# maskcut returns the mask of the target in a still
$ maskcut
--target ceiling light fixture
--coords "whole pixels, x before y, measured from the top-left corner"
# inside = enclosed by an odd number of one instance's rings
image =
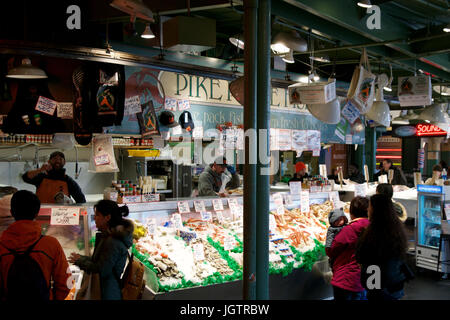
[[[146,24],[146,27],[144,31],[141,35],[142,38],[146,39],[150,39],[155,38],[155,36],[152,31],[149,24]]]
[[[389,64],[390,72],[390,76],[388,82],[388,84],[383,87],[383,90],[390,92],[392,92],[392,83],[393,79],[392,70],[392,66],[393,65]]]
[[[242,34],[238,34],[238,35],[233,36],[229,38],[229,41],[235,46],[243,50],[244,50],[244,39]]]
[[[444,112],[443,107],[447,106],[444,102],[440,104],[434,104],[425,108],[420,114],[418,118],[418,119],[437,126],[443,130],[448,130],[448,127],[450,123],[450,119],[448,114]]]
[[[443,31],[448,33],[449,31],[450,33],[450,24],[449,24],[443,28]]]
[[[323,56],[310,56],[310,59],[315,61],[325,63],[329,63],[330,61],[329,57],[325,55]]]
[[[289,49],[289,52],[286,54],[282,56],[282,60],[287,63],[295,63],[295,61],[293,55],[293,50]]]
[[[372,6],[371,2],[369,1],[371,0],[360,0],[362,1],[358,1],[357,5],[364,8],[371,8]]]
[[[289,53],[289,50],[301,52],[307,51],[307,42],[301,37],[297,31],[291,29],[291,33],[285,32],[280,32],[275,36],[271,45],[271,48],[274,53],[280,55]]]
[[[49,77],[44,73],[46,72],[41,69],[36,67],[31,64],[31,60],[29,58],[26,58],[22,59],[22,64],[18,67],[11,69],[8,73],[6,77],[10,78],[21,79],[44,79]]]

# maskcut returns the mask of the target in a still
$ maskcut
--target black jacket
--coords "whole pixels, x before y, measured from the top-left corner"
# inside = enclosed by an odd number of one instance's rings
[[[359,184],[361,184],[365,182],[365,179],[363,175],[359,170],[348,177],[349,179],[350,180]]]
[[[289,184],[290,182],[294,182],[298,181],[303,182],[304,177],[305,178],[308,178],[309,176],[306,172],[305,175],[301,176],[303,177],[298,177],[297,174],[294,174],[294,177],[289,180],[288,183]]]
[[[390,168],[394,170],[394,176],[392,181],[392,185],[407,185],[407,181],[406,178],[403,173],[402,170],[396,167],[393,166]],[[378,177],[382,175],[388,175],[388,172],[385,172],[382,168],[379,172],[374,175],[374,180],[377,181],[378,181]]]
[[[57,172],[52,170],[47,173],[49,174],[40,173],[32,179],[28,178],[27,173],[24,173],[22,177],[25,182],[34,185],[37,189],[45,178],[55,180],[59,180],[67,182],[69,194],[73,197],[76,203],[85,203],[86,201],[85,197],[79,186],[72,178],[65,174],[65,169],[60,170],[62,171]]]

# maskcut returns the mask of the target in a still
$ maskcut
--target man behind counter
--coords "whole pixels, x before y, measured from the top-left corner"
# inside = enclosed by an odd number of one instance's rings
[[[55,196],[61,192],[68,197],[72,196],[77,203],[85,203],[86,201],[85,197],[79,186],[72,178],[65,174],[64,164],[65,166],[65,157],[62,152],[56,151],[51,154],[47,164],[46,163],[39,169],[29,171],[22,175],[23,181],[37,187],[36,194],[41,202],[42,203],[56,203]]]
[[[288,185],[291,182],[296,182],[298,181],[303,182],[303,179],[309,177],[309,176],[306,171],[306,165],[302,162],[300,161],[295,164],[295,169],[296,173],[295,173],[293,178],[292,178],[288,181]]]
[[[236,173],[233,167],[229,165],[227,165],[227,161],[225,157],[218,157],[214,162],[205,168],[205,169],[201,174],[199,178],[198,189],[198,196],[218,196],[224,197],[227,195],[224,193],[219,193],[222,185],[222,174],[227,170],[231,173],[232,177],[231,181],[227,183],[226,187],[231,189],[238,188],[240,184],[239,176]]]
[[[382,163],[382,167],[379,172],[374,175],[374,180],[378,182],[378,177],[382,175],[388,175],[388,173],[390,169],[394,170],[394,174],[392,182],[392,185],[407,185],[406,177],[404,175],[401,169],[394,166],[393,165],[392,160],[388,159],[384,159]]]

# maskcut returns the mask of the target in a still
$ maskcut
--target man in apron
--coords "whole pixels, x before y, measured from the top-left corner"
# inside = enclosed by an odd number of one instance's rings
[[[60,198],[61,194],[69,198],[72,197],[78,203],[85,203],[86,199],[79,186],[72,178],[65,174],[64,164],[65,166],[65,157],[62,152],[56,151],[51,154],[48,163],[43,164],[41,168],[27,172],[22,176],[24,181],[25,182],[36,186],[36,194],[41,202],[42,203],[57,203],[56,199]]]

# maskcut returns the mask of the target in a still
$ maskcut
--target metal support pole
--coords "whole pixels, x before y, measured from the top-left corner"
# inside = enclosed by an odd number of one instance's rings
[[[247,300],[254,300],[256,297],[256,194],[256,179],[257,175],[255,158],[256,154],[256,142],[246,139],[245,144],[244,185],[244,229],[244,255],[243,278],[243,297]],[[257,18],[258,0],[246,0],[244,3],[244,37],[245,41],[244,58],[244,130],[247,132],[256,132],[257,126],[256,120],[257,110],[256,81],[257,83],[257,61],[256,56],[257,42]]]
[[[376,165],[376,155],[377,137],[375,128],[366,128],[365,154],[366,164],[368,165],[369,175],[370,180],[373,181],[373,176],[375,171]]]
[[[271,19],[271,0],[260,0],[258,11],[258,41],[257,60],[258,64],[257,85],[257,115],[258,139],[258,152],[257,173],[256,212],[257,216],[256,225],[256,273],[257,277],[256,286],[256,299],[261,300],[269,300],[269,208],[270,194],[269,177],[268,172],[270,168],[270,163],[264,164],[266,159],[270,159],[269,135],[270,125],[270,100],[271,94],[270,71],[270,67]]]

